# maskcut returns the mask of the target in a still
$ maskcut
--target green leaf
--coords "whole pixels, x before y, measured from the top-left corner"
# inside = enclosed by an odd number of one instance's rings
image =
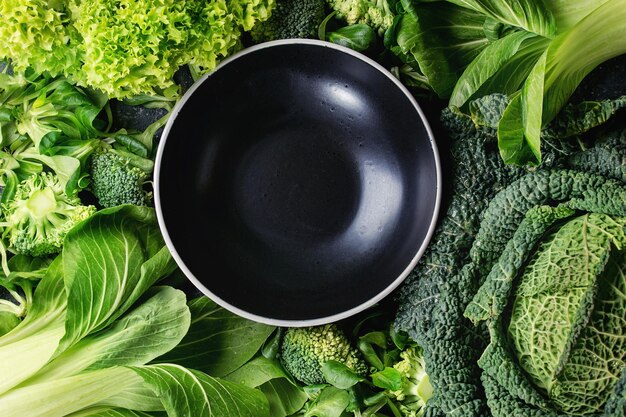
[[[142,367],[135,367],[129,368],[136,372],[161,400],[169,416],[241,417],[262,417],[269,416],[269,407],[265,396],[258,390],[209,376],[200,372],[169,364],[161,364]]]
[[[308,399],[307,395],[298,387],[285,378],[277,378],[266,382],[259,387],[260,391],[264,394],[268,401],[270,410],[270,417],[283,417],[290,416],[301,409]]]
[[[472,96],[477,98],[496,93],[502,94],[511,95],[518,91],[526,80],[543,52],[545,51],[549,44],[550,40],[546,38],[536,36],[527,39],[523,41],[518,50],[508,61],[504,62],[501,68],[493,75],[483,83]]]
[[[276,359],[269,359],[263,356],[257,356],[240,368],[226,376],[224,379],[250,387],[255,388],[273,379],[289,377],[278,360]]]
[[[66,417],[158,417],[166,417],[166,415],[161,413],[149,413],[141,411],[136,411],[128,409],[114,407],[102,406],[96,406],[70,414]]]
[[[359,340],[357,343],[357,347],[363,355],[367,363],[376,368],[380,370],[384,369],[385,366],[375,350],[370,343],[364,340]]]
[[[65,285],[68,296],[67,304],[66,333],[59,349],[59,353],[84,337],[107,326],[119,317],[154,283],[174,270],[175,264],[162,239],[153,209],[128,205],[102,210],[76,226],[66,235],[63,251],[63,266],[65,273]]]
[[[353,24],[355,25],[344,26],[326,34],[326,40],[352,49],[361,52],[368,50],[376,42],[377,36],[376,32],[369,26],[365,24]]]
[[[350,395],[347,391],[332,387],[326,387],[320,392],[319,396],[307,410],[304,414],[304,417],[340,417],[350,403]]]
[[[71,195],[78,191],[78,180],[80,176],[80,160],[71,156],[59,155],[49,156],[41,154],[34,148],[30,148],[16,155],[20,162],[25,161],[36,161],[50,168],[60,179],[64,185],[66,194]]]
[[[26,382],[33,384],[77,374],[84,371],[124,365],[142,365],[175,347],[182,339],[189,328],[190,316],[185,294],[170,287],[153,287],[152,294],[135,308],[100,332],[87,336],[61,354]]]
[[[556,33],[556,25],[554,17],[548,8],[544,5],[542,1],[526,0],[510,0],[506,1],[492,0],[448,0],[460,6],[469,8],[503,23],[525,29],[525,30],[542,36],[552,38]]]
[[[364,378],[357,374],[352,370],[341,362],[332,360],[325,362],[321,366],[321,368],[325,381],[337,388],[344,389],[349,388],[364,380]]]
[[[469,64],[457,82],[450,98],[449,105],[461,107],[469,100],[470,100],[483,84],[504,66],[512,57],[516,55],[524,41],[538,36],[528,32],[514,32],[495,41],[482,50],[478,56]]]
[[[0,337],[4,335],[16,327],[20,323],[21,319],[14,314],[9,312],[1,311],[0,309]],[[1,309],[1,304],[0,307]]]
[[[360,336],[360,340],[364,341],[377,346],[383,349],[387,348],[387,336],[385,332],[379,331],[370,332]]]
[[[465,69],[488,43],[483,27],[486,17],[482,14],[447,2],[421,3],[414,5],[408,0],[401,0],[406,12],[402,15],[395,28],[396,40],[399,50],[396,55],[407,55],[412,57],[422,73],[427,79],[432,89],[442,98],[449,97],[459,77]]]
[[[93,405],[111,396],[143,383],[142,378],[133,371],[125,368],[115,367],[86,373],[66,378],[50,381],[35,385],[28,385],[10,391],[0,396],[0,415],[34,416],[64,416]]]
[[[240,317],[220,307],[207,297],[193,299],[189,304],[192,317],[191,326],[188,333],[178,346],[158,359],[154,362],[169,362],[200,370],[214,376],[226,376],[250,360],[273,332],[275,327],[262,324]]]
[[[22,322],[5,335],[0,338],[0,374],[11,377],[0,378],[0,394],[14,387],[34,374],[52,358],[64,333],[64,321],[66,296],[63,285],[63,274],[61,257],[57,257],[50,266],[34,293],[32,307]]]
[[[510,108],[503,114],[502,127],[498,127],[498,138],[501,152],[506,162],[520,164],[538,164],[541,160],[539,149],[541,128],[549,123],[563,107],[584,77],[598,65],[613,57],[626,53],[626,8],[621,0],[609,0],[594,10],[586,17],[571,28],[554,39],[531,72],[523,87],[519,101],[511,100]]]
[[[264,343],[261,349],[261,352],[263,356],[269,359],[273,359],[277,357],[279,350],[280,346],[280,342],[283,332],[281,328],[277,328],[273,333]]]
[[[402,389],[402,375],[399,371],[394,368],[390,367],[386,367],[384,370],[371,374],[372,382],[375,386],[388,390],[396,391]]]

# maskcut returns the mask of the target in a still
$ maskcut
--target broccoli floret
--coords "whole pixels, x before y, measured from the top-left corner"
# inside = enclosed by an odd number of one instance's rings
[[[395,391],[386,391],[390,398],[396,401],[399,409],[405,417],[418,417],[423,416],[425,403],[433,396],[433,388],[429,381],[429,377],[425,369],[425,363],[422,349],[417,346],[412,346],[407,348],[400,353],[401,360],[392,366],[402,374],[402,389]]]
[[[334,12],[336,11],[336,16],[350,24],[365,24],[376,30],[381,37],[387,29],[392,26],[395,14],[392,10],[389,0],[326,0]]]
[[[114,149],[110,149],[100,150],[92,155],[89,172],[91,177],[90,190],[97,199],[99,204],[103,207],[111,207],[123,204],[131,204],[141,206],[147,205],[149,198],[149,193],[144,190],[144,185],[147,181],[150,171],[139,167],[133,164],[133,160],[127,156],[119,153]]]
[[[63,182],[54,173],[43,172],[29,177],[17,186],[13,199],[1,207],[5,221],[1,224],[4,228],[2,235],[3,239],[8,239],[10,249],[19,254],[34,256],[42,256],[60,252],[65,235],[76,224],[92,215],[97,209],[93,206],[87,206],[83,205],[77,195],[67,196],[64,191]]]
[[[277,0],[275,8],[271,12],[271,14],[268,20],[259,22],[253,27],[250,33],[254,42],[258,43],[280,39],[303,38],[313,38],[316,36],[318,27],[325,17],[325,5],[324,0]]]
[[[358,374],[365,375],[368,369],[358,350],[352,346],[344,332],[334,324],[327,325],[301,328],[289,328],[285,333],[282,340],[279,353],[279,358],[284,367],[296,379],[308,385],[319,384],[326,382],[321,369],[322,364],[330,360],[338,361],[351,369]]]

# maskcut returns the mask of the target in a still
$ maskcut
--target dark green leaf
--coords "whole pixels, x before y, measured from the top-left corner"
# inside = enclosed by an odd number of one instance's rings
[[[376,368],[380,370],[384,369],[384,365],[382,360],[369,342],[360,339],[357,343],[358,348],[362,353],[367,363]]]
[[[233,372],[227,375],[224,379],[251,387],[251,388],[255,388],[273,379],[284,378],[289,378],[289,377],[278,360],[274,359],[269,359],[262,356],[258,356],[253,359]]]
[[[348,26],[342,27],[332,32],[326,34],[327,40],[334,43],[347,47],[360,52],[363,52],[367,50],[376,42],[377,36],[375,31],[370,26],[363,24],[355,24]]]
[[[322,364],[321,368],[326,382],[327,382],[335,387],[342,389],[347,389],[364,380],[364,378],[357,374],[345,365],[337,361],[331,360]]]
[[[446,2],[420,3],[413,5],[410,0],[401,0],[406,11],[396,28],[396,42],[402,53],[412,55],[421,71],[426,77],[433,90],[442,98],[449,97],[459,77],[465,68],[480,52],[489,42],[484,32],[483,27],[486,17],[481,13]]]
[[[277,356],[279,350],[281,337],[283,332],[282,328],[277,328],[274,332],[265,342],[262,347],[261,351],[263,356],[269,359],[275,359]]]
[[[259,387],[260,391],[265,395],[269,403],[270,413],[270,417],[283,417],[290,416],[301,409],[308,399],[307,395],[298,387],[288,380],[284,378],[277,378],[266,382]]]
[[[306,411],[303,417],[340,417],[350,403],[350,395],[347,391],[332,387],[327,387],[321,391],[320,395]]]
[[[176,348],[156,360],[160,363],[167,362],[179,364],[193,369],[197,369],[214,376],[226,376],[250,360],[260,348],[276,327],[261,324],[241,317],[220,307],[207,297],[199,297],[189,302],[192,318],[190,330],[182,341]]]

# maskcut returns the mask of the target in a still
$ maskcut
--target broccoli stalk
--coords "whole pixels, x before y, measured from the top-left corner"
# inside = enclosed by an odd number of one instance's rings
[[[269,18],[265,21],[258,22],[252,29],[250,33],[253,40],[256,43],[281,39],[302,38],[314,38],[317,34],[318,27],[325,17],[325,5],[324,0],[277,0],[275,8],[273,9]]]
[[[425,404],[433,396],[433,388],[429,381],[429,377],[425,369],[425,363],[422,350],[419,346],[410,346],[400,353],[402,360],[396,363],[393,367],[402,374],[402,389],[393,391],[389,390],[387,394],[391,399],[395,401],[401,413],[407,417],[419,417],[423,415]]]
[[[42,256],[60,252],[65,235],[76,224],[93,214],[97,210],[92,206],[84,206],[76,195],[69,196],[65,194],[63,183],[55,174],[46,172],[33,175],[19,184],[12,199],[2,206],[2,215],[6,221],[0,223],[3,239],[8,239],[10,249],[16,253],[34,256]]]
[[[335,324],[326,324],[328,325],[300,328],[289,328],[285,333],[281,342],[279,353],[280,362],[293,377],[307,385],[321,384],[326,382],[322,370],[322,364],[331,360],[340,362],[358,374],[363,375],[367,374],[368,368],[363,360],[359,351],[351,345],[345,333]]]

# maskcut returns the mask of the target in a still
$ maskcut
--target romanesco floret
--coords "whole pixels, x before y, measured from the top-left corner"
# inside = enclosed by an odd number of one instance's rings
[[[94,153],[91,158],[90,172],[91,180],[90,189],[98,201],[101,206],[105,208],[123,204],[130,204],[142,206],[147,204],[149,194],[145,191],[143,187],[148,177],[147,172],[131,164],[130,159],[122,155],[117,154],[113,149]]]
[[[33,256],[42,256],[60,252],[63,244],[63,240],[68,231],[76,224],[92,215],[97,209],[93,206],[84,206],[76,195],[69,196],[65,194],[62,181],[53,173],[44,172],[33,175],[20,183],[17,187],[13,199],[3,205],[2,212],[5,220],[2,224],[4,227],[2,237],[9,240],[9,246],[15,253]]]
[[[280,39],[303,38],[312,38],[316,36],[318,27],[325,17],[325,5],[324,0],[278,0],[275,7],[272,11],[270,17],[265,21],[258,22],[252,29],[250,33],[254,42],[258,43]]]
[[[392,26],[395,14],[390,5],[388,0],[326,0],[332,9],[337,12],[337,17],[345,21],[349,24],[365,24],[376,30],[381,37],[387,29]]]
[[[319,384],[326,382],[321,369],[322,364],[330,360],[335,360],[345,365],[361,376],[367,373],[368,368],[357,349],[352,346],[344,332],[336,324],[326,324],[328,325],[300,328],[289,328],[285,333],[280,347],[279,358],[284,367],[296,379],[308,385]]]
[[[397,402],[398,407],[405,417],[420,417],[423,415],[426,402],[433,396],[433,388],[429,381],[429,377],[425,369],[425,363],[422,349],[417,346],[410,346],[400,353],[401,360],[392,366],[402,374],[402,380],[403,384],[401,389],[396,391],[388,391],[388,395]]]

